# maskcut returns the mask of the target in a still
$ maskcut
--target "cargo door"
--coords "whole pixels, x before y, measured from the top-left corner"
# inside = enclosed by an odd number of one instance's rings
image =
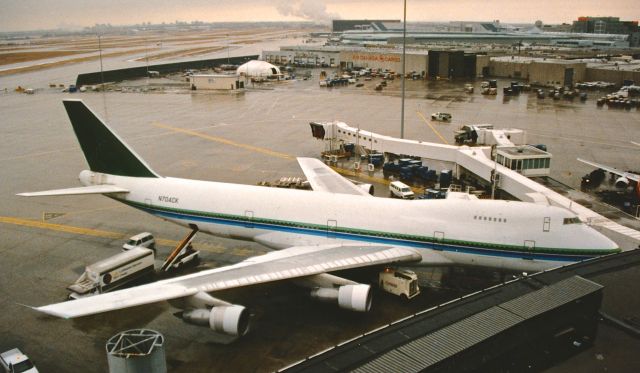
[[[146,198],[148,199],[145,199],[144,203],[145,207],[149,209],[149,210],[153,208],[152,201],[153,200]]]
[[[435,244],[433,248],[437,250],[441,250],[443,249],[441,245],[444,241],[445,234],[441,231],[434,231],[434,244]]]
[[[245,213],[245,227],[250,228],[254,228],[253,220],[254,218],[254,212],[249,210],[246,210]]]
[[[532,260],[535,249],[535,241],[531,240],[525,240],[524,243],[524,247],[525,251],[524,254],[523,259],[528,260]]]
[[[330,238],[334,238],[336,237],[337,225],[337,220],[333,220],[329,219],[331,220],[327,220],[327,237]]]

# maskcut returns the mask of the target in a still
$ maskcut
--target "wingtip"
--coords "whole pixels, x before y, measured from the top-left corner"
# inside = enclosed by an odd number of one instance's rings
[[[23,307],[25,307],[35,311],[60,318],[67,319],[71,318],[69,316],[62,313],[53,311],[47,308],[47,306],[38,307],[20,303],[18,302],[14,302],[17,304]]]

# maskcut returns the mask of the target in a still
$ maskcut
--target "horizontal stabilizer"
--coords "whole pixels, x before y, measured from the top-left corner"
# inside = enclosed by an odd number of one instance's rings
[[[128,193],[129,190],[116,186],[112,185],[93,185],[91,186],[78,187],[43,191],[38,192],[20,193],[16,195],[21,196],[30,197],[37,196],[54,196],[71,195],[94,194],[122,193]]]
[[[314,191],[318,191],[332,193],[347,194],[365,196],[371,196],[366,190],[359,187],[336,172],[321,161],[313,158],[305,158],[299,157],[297,160],[311,186]]]

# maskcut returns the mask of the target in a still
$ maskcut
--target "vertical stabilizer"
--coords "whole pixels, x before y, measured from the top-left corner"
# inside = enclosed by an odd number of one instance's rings
[[[80,100],[62,100],[80,145],[91,170],[97,172],[115,175],[137,177],[160,177],[146,163],[143,159],[139,156],[121,139],[94,113]]]

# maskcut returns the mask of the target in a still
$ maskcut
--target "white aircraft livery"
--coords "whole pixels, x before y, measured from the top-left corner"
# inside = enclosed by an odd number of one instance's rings
[[[235,264],[113,292],[35,308],[39,311],[64,318],[72,318],[166,300],[183,310],[182,319],[187,322],[210,327],[214,332],[234,336],[244,335],[249,330],[249,313],[243,306],[230,304],[209,294],[220,290],[289,279],[309,288],[313,298],[335,303],[342,308],[361,312],[368,311],[371,305],[371,285],[357,283],[328,273],[351,268],[400,264],[404,266],[473,265],[521,271],[536,271],[621,251],[615,243],[586,224],[568,210],[553,206],[512,201],[480,200],[467,194],[452,193],[444,200],[404,200],[374,197],[340,176],[319,160],[304,157],[298,160],[313,189],[308,191],[161,177],[80,100],[64,100],[65,107],[90,169],[82,171],[79,176],[82,187],[20,194],[24,196],[40,196],[86,194],[102,194],[133,207],[180,225],[219,236],[254,241],[276,250]]]

